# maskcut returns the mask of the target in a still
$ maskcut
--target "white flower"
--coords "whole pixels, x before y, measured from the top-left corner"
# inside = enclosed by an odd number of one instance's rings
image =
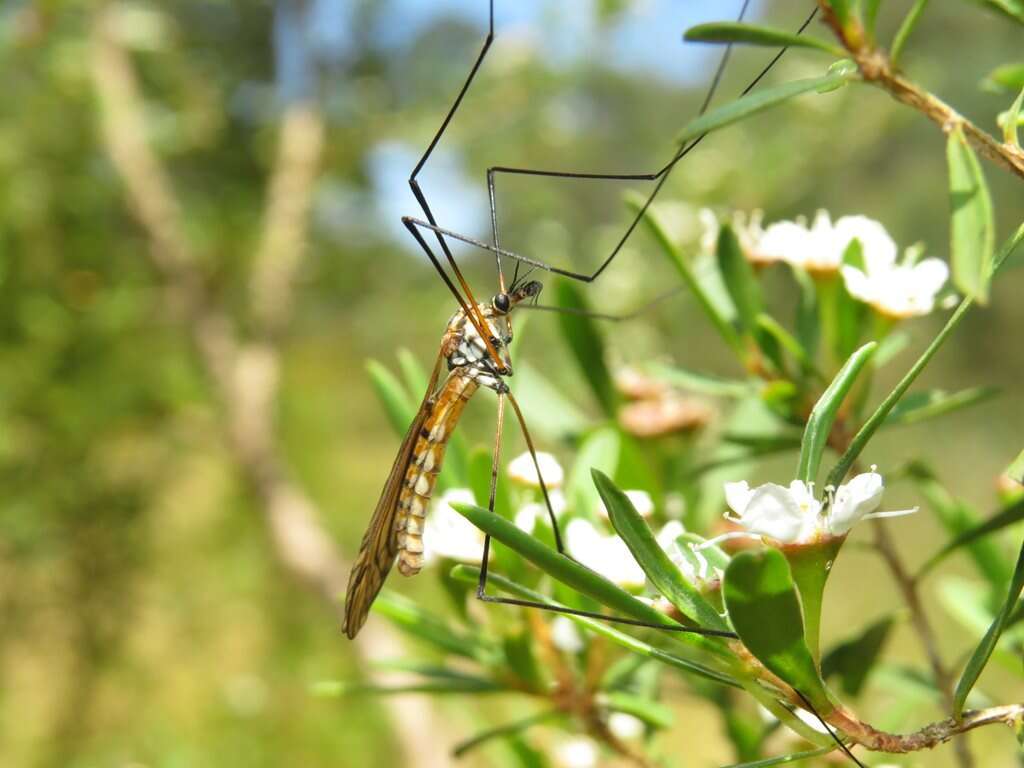
[[[624,541],[618,535],[602,535],[591,522],[578,518],[571,520],[565,531],[567,548],[571,556],[579,562],[613,582],[624,587],[642,587],[645,583],[645,574],[633,557]]]
[[[781,221],[770,225],[759,240],[758,247],[761,257],[766,260],[780,260],[812,272],[834,272],[840,269],[845,252],[854,239],[859,240],[865,262],[894,263],[897,252],[896,244],[879,222],[860,215],[841,217],[833,224],[827,211],[819,210],[809,228],[801,217],[794,221]]]
[[[548,490],[561,486],[564,478],[563,469],[552,454],[543,452],[536,453],[537,465],[535,465],[532,457],[529,452],[524,452],[509,462],[507,469],[510,478],[520,484],[532,487],[540,487],[537,471],[538,464],[545,485]]]
[[[934,309],[936,296],[948,279],[949,269],[943,261],[937,258],[928,258],[916,263],[917,248],[908,248],[902,262],[897,263],[895,251],[883,253],[879,248],[871,252],[864,250],[864,269],[845,264],[840,270],[847,290],[852,296],[870,305],[882,314],[895,318],[904,318],[928,314]]]
[[[551,638],[555,647],[566,653],[577,653],[584,649],[583,639],[574,621],[563,615],[555,618],[551,623]]]
[[[584,737],[577,737],[560,742],[553,750],[554,761],[558,768],[593,768],[598,765],[599,755],[597,746],[591,739]]]
[[[676,539],[686,531],[684,527],[679,521],[669,521],[659,532],[656,537],[657,542],[688,581],[693,584],[699,586],[705,582],[720,580],[723,576],[723,571],[719,568],[712,568],[706,558],[692,543],[684,545],[689,549],[689,556],[683,552],[682,546]]]
[[[550,518],[546,505],[542,501],[527,503],[519,509],[515,516],[515,525],[526,533],[532,534],[538,520],[550,523]],[[550,490],[548,496],[552,509],[556,517],[560,517],[567,507],[567,502],[562,490]]]
[[[768,537],[785,544],[806,543],[821,537],[845,535],[860,520],[875,517],[886,517],[913,513],[916,509],[887,512],[875,512],[881,501],[884,485],[882,477],[872,468],[871,472],[858,475],[829,495],[828,506],[814,498],[813,485],[797,480],[792,481],[788,488],[770,483],[751,489],[746,481],[725,484],[726,502],[738,517],[726,516],[747,530],[733,534],[726,534],[718,539],[740,536]]]
[[[763,214],[762,210],[754,210],[747,214],[736,209],[730,216],[730,224],[742,250],[749,260],[756,262],[762,261],[769,262],[777,259],[763,259],[760,242],[764,234],[762,226]],[[698,214],[702,229],[700,242],[701,252],[715,255],[721,227],[718,217],[709,208],[702,208]]]
[[[607,724],[609,729],[613,735],[622,740],[631,740],[639,738],[644,735],[645,729],[643,721],[633,715],[622,712],[613,712],[608,718]]]
[[[474,494],[468,489],[450,489],[432,503],[424,527],[423,537],[424,551],[424,561],[428,563],[442,557],[470,563],[478,563],[482,560],[484,534],[465,518],[451,507],[451,503],[475,503]]]
[[[633,505],[639,515],[644,518],[650,517],[654,510],[654,504],[650,494],[641,490],[627,490],[624,493]],[[609,515],[607,508],[603,502],[603,500],[599,500],[598,512],[603,518],[608,519]]]

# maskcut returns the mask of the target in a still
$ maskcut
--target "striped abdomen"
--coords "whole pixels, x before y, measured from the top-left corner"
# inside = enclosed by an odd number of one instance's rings
[[[440,471],[448,441],[467,402],[478,388],[477,382],[462,370],[456,368],[449,375],[437,397],[416,441],[400,494],[395,522],[398,545],[398,569],[404,576],[417,574],[423,565],[423,544],[422,537],[427,506]]]

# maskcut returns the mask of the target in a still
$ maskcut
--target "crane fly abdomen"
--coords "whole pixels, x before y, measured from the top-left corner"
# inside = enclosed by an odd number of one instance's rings
[[[465,369],[457,368],[451,372],[434,401],[430,416],[425,420],[418,435],[404,479],[395,521],[398,550],[398,569],[405,576],[415,575],[421,570],[423,563],[423,533],[426,510],[439,474],[448,442],[466,405],[479,386],[472,376]]]

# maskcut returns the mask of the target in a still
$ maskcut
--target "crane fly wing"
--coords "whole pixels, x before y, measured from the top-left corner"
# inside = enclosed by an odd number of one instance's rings
[[[442,357],[439,356],[422,402],[405,436],[363,539],[349,577],[342,630],[350,639],[354,638],[366,620],[370,608],[394,563],[398,552],[398,536],[394,526],[402,485],[420,432],[433,407],[432,395],[437,383]]]

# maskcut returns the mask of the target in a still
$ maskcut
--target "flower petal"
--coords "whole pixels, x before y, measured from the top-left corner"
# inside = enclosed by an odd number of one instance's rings
[[[884,482],[880,474],[872,471],[855,476],[849,483],[842,485],[836,492],[828,516],[828,529],[834,535],[844,535],[859,521],[879,507],[884,490]]]
[[[795,542],[801,533],[803,521],[800,504],[789,489],[770,483],[760,486],[754,490],[739,523],[750,532],[770,537],[786,543]]]
[[[725,498],[728,505],[735,513],[742,516],[749,502],[753,492],[751,490],[747,481],[732,482],[725,483],[724,488]]]

